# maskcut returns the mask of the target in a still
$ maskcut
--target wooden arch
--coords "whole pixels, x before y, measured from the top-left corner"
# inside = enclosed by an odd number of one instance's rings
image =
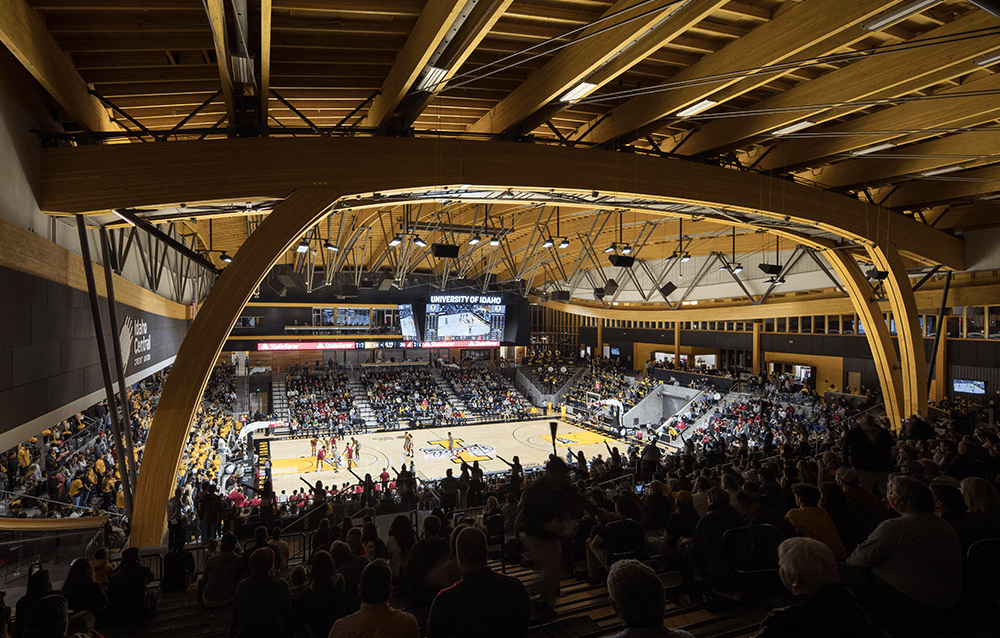
[[[137,546],[160,544],[165,524],[165,504],[171,493],[184,442],[212,367],[242,307],[275,261],[341,198],[371,193],[420,191],[458,184],[588,194],[595,190],[666,201],[726,208],[776,218],[787,217],[867,246],[877,264],[893,274],[886,281],[898,325],[916,326],[915,305],[901,258],[963,270],[965,257],[962,241],[913,220],[893,216],[891,242],[888,232],[889,212],[843,196],[756,174],[681,161],[610,152],[531,145],[424,139],[361,138],[329,139],[263,139],[44,149],[42,153],[41,208],[53,214],[102,213],[114,208],[258,197],[285,198],[250,237],[221,276],[189,330],[161,396],[147,444],[155,452],[143,461],[133,525],[133,541]],[[900,370],[890,336],[867,283],[848,253],[828,250],[830,260],[843,279],[858,313],[863,316],[893,422],[897,422],[905,401],[909,406],[919,402],[919,382],[917,338],[901,348],[907,369]],[[798,235],[798,241],[819,247],[827,242]]]

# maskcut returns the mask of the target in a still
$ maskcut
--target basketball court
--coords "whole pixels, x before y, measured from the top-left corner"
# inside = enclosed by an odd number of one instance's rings
[[[544,464],[553,450],[549,420],[454,427],[390,431],[354,436],[360,444],[360,457],[352,459],[352,470],[362,478],[368,472],[376,482],[383,469],[393,465],[397,470],[411,459],[404,454],[404,432],[412,433],[414,448],[414,470],[419,478],[430,480],[444,477],[448,468],[453,468],[455,476],[459,475],[461,463],[477,461],[485,473],[509,470],[508,465],[498,457],[511,461],[517,455],[523,467]],[[326,485],[358,482],[346,468],[345,441],[337,440],[340,457],[339,471],[334,470],[330,456],[323,462],[323,468],[317,471],[315,455],[311,453],[311,438],[289,439],[276,437],[269,438],[272,463],[272,479],[274,490],[289,493],[305,486],[300,477],[312,483],[320,479]],[[588,459],[600,454],[607,460],[608,452],[605,443],[625,454],[627,446],[623,442],[559,421],[555,447],[563,460],[569,448],[575,454],[582,450]],[[448,435],[451,431],[454,447],[448,451]]]

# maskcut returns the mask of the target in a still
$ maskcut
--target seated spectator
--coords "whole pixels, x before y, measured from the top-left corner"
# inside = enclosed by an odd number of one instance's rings
[[[69,609],[75,612],[84,611],[90,611],[96,615],[103,615],[108,606],[108,600],[101,585],[95,581],[93,568],[88,560],[81,558],[72,562],[61,591],[66,600]]]
[[[873,638],[884,635],[873,627],[865,612],[852,592],[841,584],[837,566],[833,554],[826,544],[812,538],[790,538],[779,545],[779,574],[783,583],[795,597],[789,606],[773,610],[762,623],[757,638],[797,638],[803,636],[814,638],[841,638],[848,635],[857,638]]]
[[[284,635],[290,621],[290,596],[288,582],[271,574],[274,564],[274,552],[269,548],[258,548],[250,557],[249,565],[252,574],[238,584],[234,597],[233,638],[269,638]]]
[[[649,485],[647,492],[643,499],[643,511],[646,529],[655,530],[665,528],[673,511],[673,507],[668,497],[664,494],[664,490],[662,482],[658,480],[653,480]]]
[[[392,589],[392,573],[386,561],[378,560],[367,565],[362,573],[358,589],[362,602],[360,610],[335,622],[329,634],[329,638],[375,638],[383,636],[398,638],[419,638],[420,634],[416,619],[413,615],[392,608],[388,602]]]
[[[950,608],[958,602],[962,588],[963,553],[958,536],[948,523],[934,514],[934,502],[930,489],[914,478],[894,474],[889,483],[889,505],[902,516],[882,522],[867,540],[860,544],[848,558],[847,564],[860,569],[845,573],[850,579],[847,584],[857,595],[874,619],[877,612],[886,622],[921,622],[938,610]]]
[[[206,608],[219,607],[231,604],[242,572],[243,558],[234,552],[238,541],[237,537],[232,533],[228,533],[223,536],[220,552],[208,558],[200,583],[201,602]]]
[[[626,627],[622,632],[611,638],[625,638],[642,636],[652,638],[694,638],[688,631],[670,629],[664,626],[665,598],[662,584],[654,571],[649,567],[636,560],[626,559],[612,565],[607,581],[609,602]]]
[[[67,601],[63,596],[56,594],[50,594],[43,597],[34,604],[24,620],[24,638],[63,638],[66,634],[69,618]]]
[[[449,547],[447,541],[439,537],[441,522],[437,516],[429,515],[424,519],[423,526],[424,537],[412,546],[407,563],[407,576],[411,593],[415,598],[429,602],[436,592],[424,592],[424,581],[433,566],[441,559],[447,555]]]
[[[847,553],[840,538],[832,518],[826,511],[818,507],[821,492],[813,485],[805,483],[797,483],[792,489],[796,502],[797,507],[789,510],[785,516],[799,534],[821,541],[829,547],[837,559],[843,559],[847,557]]]
[[[1000,494],[994,486],[984,479],[977,477],[968,477],[961,481],[961,489],[967,505],[969,514],[980,527],[984,538],[1000,538]]]
[[[337,572],[345,578],[345,611],[350,614],[360,608],[361,602],[361,596],[358,590],[358,586],[363,570],[370,562],[367,557],[353,555],[347,543],[339,540],[332,543],[330,554],[334,560]]]
[[[310,628],[314,636],[326,636],[335,621],[345,616],[345,604],[346,582],[344,576],[338,573],[333,559],[327,551],[320,551],[314,557],[310,568],[309,577],[301,597],[301,607],[305,614],[302,619]]]
[[[193,554],[185,548],[184,543],[180,541],[163,557],[163,573],[160,583],[160,590],[166,593],[184,591],[190,583],[193,583],[197,575],[197,570]]]
[[[14,638],[18,638],[23,635],[26,629],[26,621],[32,609],[39,601],[52,593],[49,571],[45,569],[38,569],[28,576],[25,594],[17,601],[13,634]]]
[[[969,547],[975,542],[982,539],[982,529],[969,515],[967,511],[967,505],[960,490],[955,487],[941,483],[932,483],[930,487],[935,503],[935,513],[950,524],[955,531],[963,548],[963,555],[967,555]]]
[[[744,526],[743,518],[729,503],[729,496],[721,487],[713,487],[709,492],[709,512],[698,522],[693,538],[678,549],[684,560],[681,571],[687,586],[693,586],[693,574],[699,574],[712,587],[725,591],[733,587],[735,575],[725,555],[723,537],[726,531]]]
[[[388,531],[387,550],[389,564],[393,574],[394,584],[401,593],[405,593],[405,588],[402,583],[403,575],[403,566],[407,559],[410,551],[417,540],[408,516],[400,514],[394,518]]]
[[[633,559],[642,549],[645,538],[641,524],[635,519],[642,516],[632,494],[623,493],[617,496],[615,500],[616,518],[605,523],[597,528],[593,537],[587,540],[586,547],[588,578],[595,581],[603,577],[616,554],[629,553]]]
[[[456,547],[457,562],[462,574],[461,580],[438,593],[431,606],[427,623],[427,638],[442,638],[474,635],[486,638],[515,638],[526,634],[531,614],[528,594],[523,584],[515,578],[494,573],[488,566],[488,549],[486,535],[476,528],[467,527],[458,532]]]
[[[99,547],[95,553],[95,558],[92,564],[95,579],[102,587],[106,591],[111,575],[114,571],[114,567],[108,560],[108,549],[105,547]]]
[[[154,579],[150,569],[140,563],[139,549],[132,547],[123,551],[120,565],[113,573],[109,582],[108,597],[110,604],[109,618],[117,624],[124,624],[138,622],[149,616],[155,608],[156,600],[155,591],[147,592],[147,585]]]

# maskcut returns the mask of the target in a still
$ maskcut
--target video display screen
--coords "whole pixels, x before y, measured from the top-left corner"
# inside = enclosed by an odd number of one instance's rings
[[[420,335],[418,334],[416,321],[414,315],[413,306],[410,304],[400,304],[398,307],[398,314],[401,331],[404,340],[409,341],[420,341]]]
[[[426,307],[424,339],[428,341],[457,341],[461,340],[480,341],[500,341],[504,339],[504,330],[506,314],[506,307],[499,296],[453,295],[431,296],[431,301]]]
[[[362,327],[366,328],[371,326],[371,308],[336,308],[336,321],[335,325],[339,327]]]
[[[954,379],[953,382],[953,388],[955,392],[970,394],[986,394],[985,381],[972,380]]]

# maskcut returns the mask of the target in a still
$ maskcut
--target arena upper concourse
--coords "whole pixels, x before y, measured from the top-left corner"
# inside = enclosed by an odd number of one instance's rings
[[[879,412],[893,431],[912,415],[941,418],[940,406],[963,404],[979,424],[995,424],[1000,382],[1000,2],[987,0],[0,0],[0,450],[42,452],[50,428],[140,382],[142,470],[125,478],[133,547],[159,546],[168,528],[164,511],[180,476],[213,455],[197,424],[229,432],[230,423],[200,403],[231,380],[208,382],[214,370],[234,368],[234,432],[259,412],[284,422],[279,434],[298,447],[307,431],[291,428],[288,388],[322,372],[331,412],[308,420],[365,434],[496,421],[495,425],[600,412],[624,447],[672,424],[631,412],[656,385],[706,386],[701,376],[784,380],[831,402],[879,393]],[[587,362],[612,360],[634,384],[611,398],[577,387]],[[487,361],[498,377],[450,378],[449,365]],[[414,391],[411,405],[391,394],[397,371]]]

